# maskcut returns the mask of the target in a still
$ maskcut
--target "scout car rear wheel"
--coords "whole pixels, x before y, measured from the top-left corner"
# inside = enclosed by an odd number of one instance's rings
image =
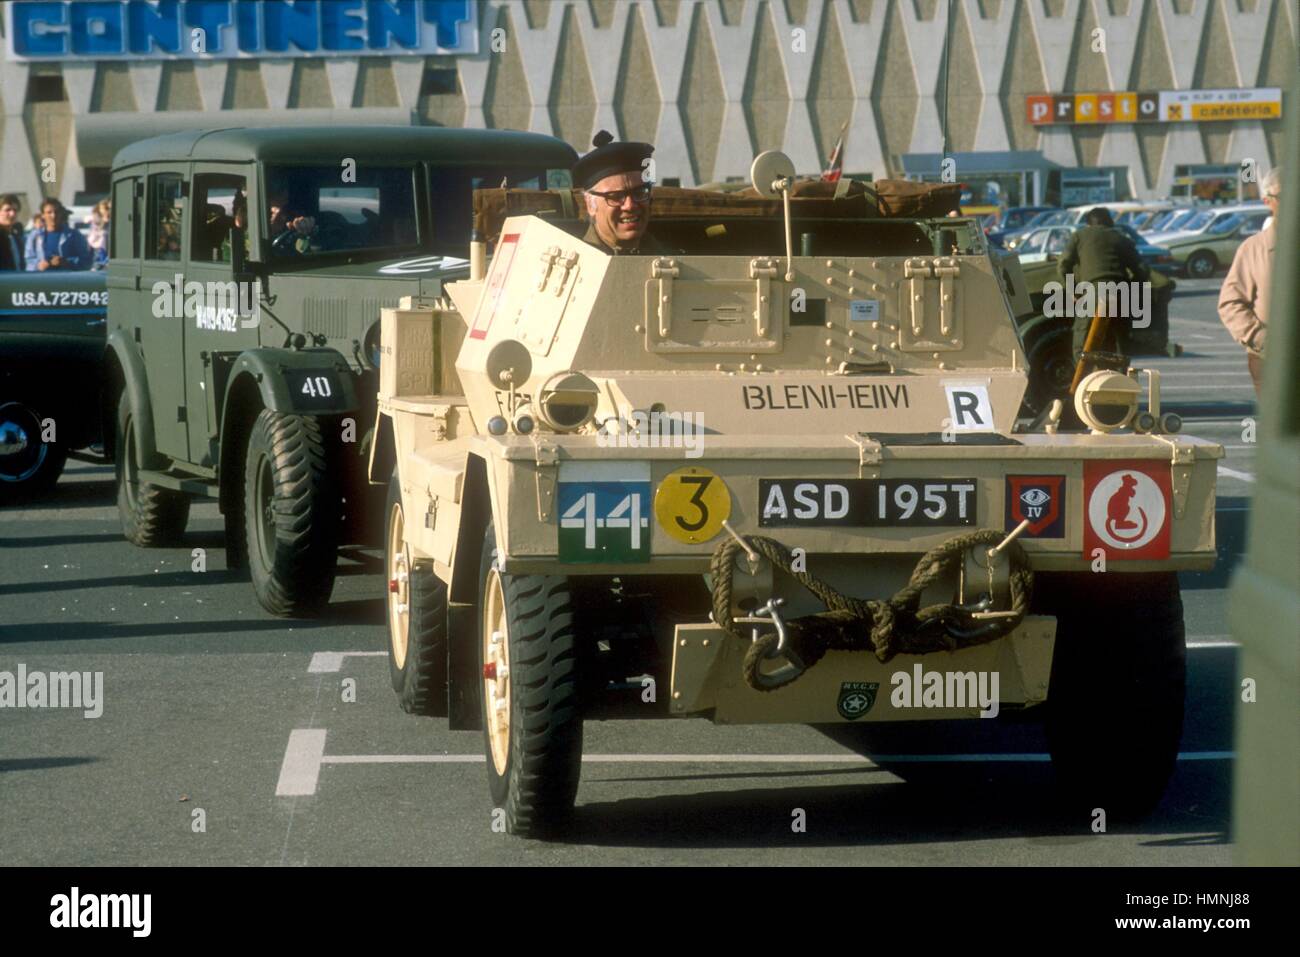
[[[582,743],[582,723],[579,705],[576,643],[569,581],[559,576],[501,574],[494,565],[494,531],[489,525],[480,570],[479,638],[485,741],[490,792],[495,806],[504,810],[507,832],[527,836],[539,834],[562,822],[571,812],[579,783]]]
[[[1198,251],[1188,258],[1187,267],[1188,275],[1197,278],[1208,278],[1213,274],[1217,266],[1217,260],[1213,253],[1206,251]]]
[[[1186,653],[1182,603],[1175,573],[1111,573],[1041,574],[1036,578],[1036,610],[1058,616],[1057,632],[1047,705],[1047,734],[1055,775],[1067,808],[1087,815],[1099,807],[1114,819],[1144,818],[1159,803],[1174,768],[1182,732],[1185,693]]]
[[[124,392],[119,399],[117,415],[115,470],[118,509],[124,536],[136,546],[155,547],[177,544],[184,534],[190,510],[190,500],[185,494],[140,480],[134,435],[134,418],[128,394]]]
[[[404,536],[405,521],[398,477],[395,473],[389,485],[386,510],[387,522],[385,565],[388,591],[387,612],[390,676],[402,709],[409,713],[427,715],[444,714],[447,674],[447,588],[427,565],[413,565]]]
[[[67,450],[59,443],[42,441],[42,415],[35,409],[21,401],[0,401],[0,497],[36,494],[48,490],[56,483],[66,463]]]
[[[262,410],[250,431],[245,466],[245,513],[248,559],[254,590],[262,606],[273,615],[288,616],[317,612],[328,602],[335,576],[341,498],[330,468],[319,422],[315,418]]]

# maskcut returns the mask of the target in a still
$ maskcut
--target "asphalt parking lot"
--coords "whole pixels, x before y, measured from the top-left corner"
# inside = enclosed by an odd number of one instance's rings
[[[1038,723],[1013,716],[956,727],[929,722],[886,770],[805,727],[716,727],[702,721],[588,722],[577,816],[569,833],[548,841],[524,841],[494,831],[479,732],[449,732],[445,720],[404,716],[389,688],[379,555],[362,549],[345,554],[329,617],[316,621],[276,621],[260,610],[248,585],[226,573],[215,505],[195,506],[184,548],[141,551],[120,538],[110,467],[88,460],[74,461],[54,494],[39,504],[0,513],[0,668],[104,673],[103,713],[93,720],[71,711],[0,710],[0,864],[763,864],[972,864],[1225,865],[1230,863],[1231,720],[1237,657],[1226,624],[1227,581],[1242,553],[1254,479],[1254,446],[1246,437],[1255,399],[1241,354],[1214,315],[1219,280],[1180,280],[1171,332],[1186,354],[1150,362],[1164,374],[1165,405],[1183,413],[1186,432],[1225,443],[1217,508],[1219,563],[1215,571],[1181,576],[1189,640],[1189,695],[1182,758],[1164,802],[1150,821],[1094,834],[1086,821],[1064,821],[1050,808],[1045,748]],[[800,809],[807,829],[791,830]],[[198,548],[207,570],[194,571]]]

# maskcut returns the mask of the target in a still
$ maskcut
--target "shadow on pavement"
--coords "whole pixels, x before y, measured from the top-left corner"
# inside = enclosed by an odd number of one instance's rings
[[[1066,818],[1053,802],[1050,768],[1044,764],[948,765],[922,782],[883,781],[866,769],[836,775],[859,775],[861,783],[761,789],[599,801],[603,780],[584,782],[572,824],[553,839],[603,846],[642,847],[769,847],[850,846],[953,843],[1021,837],[1034,843],[1071,844],[1096,839],[1090,816]],[[1228,842],[1230,762],[1181,762],[1161,806],[1144,822],[1129,824],[1110,822],[1106,834],[1151,834],[1150,846],[1220,844]],[[796,808],[804,811],[807,832],[795,833],[791,828]]]
[[[85,765],[98,762],[99,758],[91,757],[35,757],[31,758],[0,759],[0,773],[39,770]]]

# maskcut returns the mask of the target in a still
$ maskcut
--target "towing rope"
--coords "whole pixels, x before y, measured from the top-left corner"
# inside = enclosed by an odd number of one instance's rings
[[[795,570],[793,554],[780,541],[760,536],[744,537],[747,545],[808,590],[826,606],[825,611],[785,621],[787,641],[795,659],[803,664],[796,677],[823,657],[827,650],[871,650],[882,664],[898,654],[922,654],[988,643],[1009,633],[1021,624],[1032,600],[1033,572],[1021,543],[1012,540],[1005,549],[1010,562],[1009,584],[1011,601],[1010,615],[985,621],[974,618],[972,612],[952,603],[919,607],[921,593],[960,561],[965,550],[977,546],[993,547],[1004,540],[1006,533],[988,529],[955,535],[924,554],[917,563],[907,584],[887,600],[859,599],[844,594],[809,573]],[[713,620],[731,635],[750,641],[731,613],[735,559],[745,551],[739,540],[727,539],[718,544],[711,561]],[[774,653],[779,637],[772,631],[751,642],[743,663],[743,675],[752,689],[768,691],[784,685],[762,681],[758,665]]]

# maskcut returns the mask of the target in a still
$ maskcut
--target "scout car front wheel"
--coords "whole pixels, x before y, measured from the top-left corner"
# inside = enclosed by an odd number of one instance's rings
[[[124,391],[119,400],[116,420],[115,471],[118,510],[124,537],[135,545],[143,547],[156,547],[176,544],[184,534],[190,509],[190,500],[186,495],[141,480],[134,435],[135,421],[128,394]]]
[[[402,709],[408,713],[427,715],[444,714],[447,674],[447,588],[427,565],[413,565],[405,538],[405,519],[398,476],[394,474],[389,485],[386,508],[387,528],[385,551],[390,678]]]
[[[1173,772],[1182,735],[1186,674],[1185,630],[1177,576],[1173,573],[1111,573],[1041,574],[1036,579],[1035,609],[1057,616],[1057,631],[1047,704],[1047,733],[1054,771],[1062,797],[1068,808],[1087,815],[1099,808],[1115,819],[1144,818],[1158,803]]]
[[[263,410],[251,428],[245,462],[245,514],[248,560],[254,590],[261,605],[274,616],[289,616],[318,612],[328,601],[335,578],[341,499],[329,465],[320,425],[315,418]]]
[[[560,576],[502,574],[495,565],[494,530],[489,526],[483,550],[480,571],[479,636],[483,716],[490,792],[495,806],[504,810],[506,831],[524,836],[537,835],[561,823],[571,812],[579,783],[582,743],[582,721],[579,707],[577,653],[569,580]]]

